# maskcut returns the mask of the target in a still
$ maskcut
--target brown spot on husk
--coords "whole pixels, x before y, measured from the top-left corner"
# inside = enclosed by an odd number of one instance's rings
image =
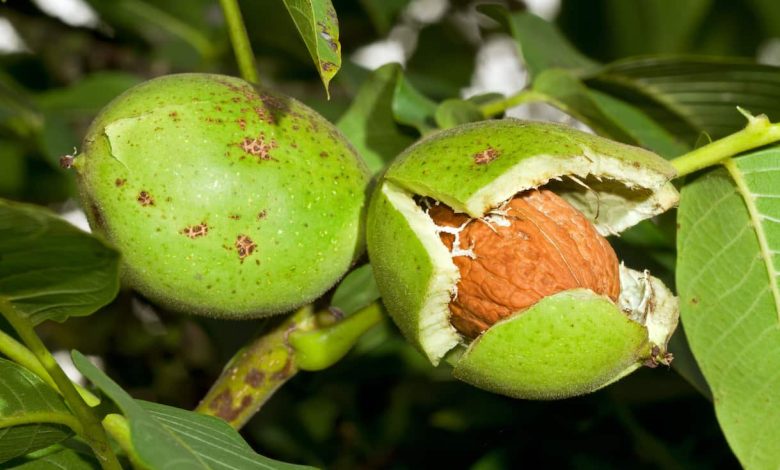
[[[246,235],[238,235],[234,245],[235,247],[241,262],[243,263],[244,259],[252,255],[257,245]]]
[[[150,194],[150,193],[144,190],[138,194],[137,201],[143,206],[153,206],[155,202],[154,203],[154,199]]]
[[[92,203],[90,206],[90,211],[92,218],[93,223],[102,230],[105,231],[105,221],[102,212],[97,204]]]
[[[275,96],[265,93],[258,95],[265,106],[274,110],[282,110],[286,107],[283,101]]]
[[[473,155],[474,162],[478,165],[486,164],[492,162],[500,156],[500,152],[496,149],[489,146],[488,148]]]
[[[266,140],[265,136],[262,134],[255,138],[244,138],[240,145],[241,149],[245,152],[258,158],[259,161],[276,160],[269,154],[272,150],[278,147],[277,143],[274,139]]]
[[[115,181],[115,185],[116,187],[120,187],[124,185],[126,183],[126,179],[122,178],[117,178]]]
[[[275,120],[273,116],[269,111],[262,107],[255,107],[254,110],[256,114],[260,120],[269,124],[275,124]]]
[[[208,234],[209,227],[206,222],[202,222],[196,225],[188,226],[181,230],[181,233],[188,237],[192,239],[204,236]]]

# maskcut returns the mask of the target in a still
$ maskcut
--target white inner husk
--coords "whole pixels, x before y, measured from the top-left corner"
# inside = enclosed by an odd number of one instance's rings
[[[547,185],[591,220],[599,233],[605,236],[619,233],[643,220],[665,211],[676,204],[678,197],[677,192],[664,175],[641,167],[637,168],[624,161],[596,154],[584,147],[583,154],[562,159],[541,155],[525,159],[473,195],[462,207],[448,203],[447,198],[436,198],[456,209],[478,217],[524,190]],[[577,180],[592,189],[588,189]]]
[[[673,294],[660,280],[650,275],[647,270],[640,272],[627,268],[621,262],[620,269],[621,292],[618,301],[618,307],[631,319],[647,327],[650,343],[659,347],[663,353],[667,344],[678,323],[678,304]]]
[[[613,235],[674,206],[679,198],[677,192],[662,174],[630,165],[620,160],[598,155],[583,149],[584,154],[563,160],[544,155],[529,158],[521,162],[471,197],[464,206],[440,196],[435,198],[488,224],[503,225],[500,207],[520,191],[544,186],[552,190],[585,215],[602,236]],[[456,244],[451,254],[439,239],[440,231],[456,235],[463,229],[436,226],[425,210],[414,201],[413,194],[386,180],[382,190],[394,206],[405,214],[410,226],[430,254],[434,270],[418,327],[422,347],[434,366],[451,349],[462,342],[462,338],[450,323],[449,302],[457,294],[457,283],[461,275],[451,258],[455,256],[474,256],[470,249]],[[665,352],[666,344],[677,323],[677,303],[672,293],[657,279],[644,272],[638,272],[620,265],[621,291],[618,305],[631,319],[647,327],[651,343]]]
[[[461,337],[449,322],[449,303],[460,277],[459,270],[452,261],[451,254],[439,239],[436,226],[432,220],[417,204],[410,193],[386,181],[381,188],[389,202],[398,210],[405,215],[406,219],[431,258],[434,271],[427,289],[428,294],[422,306],[422,312],[430,312],[419,316],[418,328],[423,349],[431,362],[437,364],[443,355],[459,343]]]

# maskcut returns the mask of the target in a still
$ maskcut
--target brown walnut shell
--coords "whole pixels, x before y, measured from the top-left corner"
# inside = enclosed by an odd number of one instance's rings
[[[475,338],[499,320],[530,307],[543,298],[561,291],[578,288],[585,288],[616,301],[620,293],[620,282],[617,258],[613,249],[585,216],[556,194],[546,189],[534,189],[520,193],[487,216],[477,219],[473,219],[442,204],[433,205],[428,212],[435,224],[446,229],[440,233],[441,240],[453,254],[453,260],[460,272],[457,293],[449,304],[452,325],[466,337]],[[458,229],[457,236],[453,232],[445,227]]]

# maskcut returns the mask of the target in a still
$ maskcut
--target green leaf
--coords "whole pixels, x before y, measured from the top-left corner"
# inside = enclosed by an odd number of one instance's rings
[[[684,325],[680,324],[675,332],[669,342],[668,349],[673,355],[672,369],[679,374],[695,388],[703,397],[712,402],[712,394],[705,378],[689,346],[684,329]]]
[[[780,36],[780,2],[773,0],[750,0],[746,3],[750,3],[755,11],[756,17],[761,22],[767,36],[772,36],[776,37]]]
[[[14,458],[49,446],[70,437],[73,433],[66,425],[76,421],[59,395],[36,375],[18,364],[4,359],[0,359],[0,431],[0,464]]]
[[[339,34],[338,21],[335,10],[330,0],[284,0],[285,5],[317,68],[326,91],[328,93],[329,83],[338,71],[341,65],[341,46],[339,40]]]
[[[55,445],[42,450],[11,461],[7,463],[9,470],[60,470],[64,469],[71,470],[99,470],[101,467],[99,463],[93,456],[71,449],[59,445]]]
[[[19,142],[9,139],[4,139],[0,141],[0,196],[16,195],[23,189],[26,177],[27,171],[25,158],[26,150]]]
[[[331,301],[331,305],[341,310],[347,315],[351,314],[380,298],[380,295],[373,275],[373,271],[370,264],[366,264],[349,273],[340,283],[334,293]]]
[[[414,52],[405,65],[405,77],[412,82],[416,88],[426,95],[437,101],[459,95],[460,90],[470,85],[474,70],[476,54],[476,45],[465,33],[461,25],[455,22],[446,19],[439,22],[428,25],[420,30]]]
[[[486,93],[482,93],[470,97],[466,100],[480,106],[489,103],[499,100],[501,100],[505,98],[503,94],[495,92],[490,92]]]
[[[444,129],[456,126],[460,124],[479,121],[485,119],[479,107],[473,102],[461,99],[454,98],[448,99],[440,103],[436,109],[435,116],[436,123],[440,128]]]
[[[595,90],[589,90],[588,94],[593,102],[597,105],[604,114],[608,116],[629,135],[638,145],[651,150],[666,158],[672,158],[683,154],[690,150],[690,147],[649,117],[638,108],[619,99]]]
[[[744,126],[744,119],[736,110],[737,105],[745,108],[755,115],[767,114],[772,121],[780,120],[780,68],[737,59],[689,57],[648,57],[615,62],[586,81],[589,86],[619,98],[639,108],[653,120],[663,125],[669,132],[682,138],[685,143],[692,145],[701,132],[707,132],[714,140],[739,130]]]
[[[435,102],[424,95],[420,92],[400,73],[396,83],[392,105],[393,116],[398,123],[415,127],[422,135],[430,132],[436,128],[435,120],[434,116],[436,112],[437,106]]]
[[[33,97],[34,102],[41,111],[45,120],[43,128],[38,138],[41,149],[52,166],[58,167],[59,158],[64,155],[72,153],[80,142],[70,123],[76,118],[80,119],[91,118],[101,110],[110,101],[129,88],[141,82],[140,78],[130,74],[118,72],[100,72],[91,75],[80,81],[67,87],[47,90]]]
[[[386,64],[375,71],[361,87],[350,107],[337,123],[337,125],[359,152],[373,173],[378,172],[400,152],[414,141],[414,137],[403,132],[395,121],[392,109],[396,85],[401,76],[402,70],[399,64]]]
[[[98,12],[102,20],[114,27],[122,28],[132,31],[150,43],[155,54],[161,54],[179,66],[196,65],[188,58],[194,50],[202,59],[213,59],[220,49],[220,41],[215,39],[209,11],[214,5],[213,0],[190,0],[183,2],[176,0],[88,0],[89,4]]]
[[[139,77],[127,73],[117,72],[99,72],[88,76],[76,83],[67,87],[51,89],[34,96],[34,100],[42,110],[51,112],[56,111],[66,116],[78,115],[91,115],[96,113],[110,101],[131,87],[141,82]]]
[[[28,136],[39,130],[42,125],[43,119],[30,97],[27,91],[22,87],[9,75],[0,70],[0,126],[6,127],[19,136]]]
[[[780,458],[780,395],[780,355],[776,354],[780,347],[778,271],[780,267],[780,148],[775,147],[726,162],[726,168],[710,171],[686,185],[683,190],[679,213],[677,280],[681,303],[681,313],[690,346],[711,389],[719,423],[736,456],[745,468],[776,468]]]
[[[599,64],[580,53],[563,35],[554,25],[535,15],[526,11],[511,12],[501,5],[483,5],[479,10],[503,24],[509,31],[517,43],[526,66],[532,79],[536,78],[544,70],[555,68],[567,69],[578,75],[593,71],[599,68]]]
[[[610,39],[609,44],[613,56],[622,57],[633,55],[653,53],[679,53],[691,49],[691,42],[696,39],[696,34],[712,5],[713,0],[656,0],[649,2],[627,2],[620,0],[609,0],[605,2],[604,11],[607,17],[606,22]]]
[[[40,207],[0,200],[0,303],[7,302],[35,325],[47,320],[64,321],[67,317],[89,315],[108,303],[115,297],[119,287],[118,272],[119,254],[100,240],[79,230],[50,212]]]
[[[361,5],[377,31],[381,35],[387,34],[395,23],[396,18],[410,2],[410,0],[360,0]]]
[[[625,143],[642,146],[669,158],[685,153],[689,149],[673,135],[650,118],[639,109],[623,101],[601,92],[589,89],[569,71],[560,69],[549,69],[541,73],[533,83],[533,90],[550,98],[551,103],[585,123],[598,133]]]
[[[533,83],[533,90],[551,98],[554,104],[562,110],[574,116],[589,126],[598,133],[626,143],[635,144],[635,139],[616,123],[613,118],[605,114],[600,107],[591,97],[587,88],[569,71],[562,69],[548,69],[539,74]]]
[[[120,408],[129,421],[132,443],[139,457],[151,468],[164,470],[175,469],[220,469],[224,468],[298,470],[312,468],[272,460],[255,453],[234,429],[218,418],[176,408],[134,399],[117,384],[92,364],[79,351],[73,351],[73,358],[75,366]]]
[[[40,149],[46,157],[46,161],[56,170],[61,171],[59,161],[62,156],[69,155],[76,153],[79,139],[65,118],[58,113],[44,113],[45,121],[42,131],[37,137]]]

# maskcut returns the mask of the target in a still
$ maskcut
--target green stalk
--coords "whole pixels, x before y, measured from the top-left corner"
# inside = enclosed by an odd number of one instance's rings
[[[480,111],[485,118],[493,117],[502,113],[506,110],[524,103],[538,101],[545,101],[549,100],[546,96],[530,89],[526,89],[508,97],[489,102],[484,104],[479,107]]]
[[[772,124],[765,115],[753,116],[739,109],[748,119],[748,124],[743,130],[717,140],[674,159],[670,162],[678,172],[678,176],[684,176],[714,165],[722,163],[729,158],[745,151],[760,147],[780,140],[780,123]]]
[[[0,352],[6,356],[11,360],[19,364],[35,374],[51,387],[56,390],[58,390],[57,386],[54,382],[51,377],[31,351],[11,336],[0,330]]]
[[[381,321],[382,317],[378,303],[374,303],[342,320],[333,322],[322,319],[331,315],[326,312],[315,313],[310,305],[300,309],[283,322],[264,332],[256,339],[236,353],[195,411],[204,414],[220,417],[238,430],[255,415],[266,401],[288,380],[300,370],[320,370],[332,365],[344,356],[366,331]]]
[[[196,412],[221,418],[233,427],[239,429],[254,416],[275,391],[298,372],[293,356],[293,351],[287,343],[288,332],[296,328],[305,328],[313,323],[313,313],[310,306],[306,306],[295,313],[283,322],[268,330],[237,352],[224,368],[223,372],[197,407]]]
[[[57,385],[46,370],[31,351],[12,337],[0,330],[0,352],[13,361],[21,365],[34,373],[57,392],[61,393]],[[73,384],[79,394],[90,407],[95,406],[100,403],[100,399],[89,391],[77,384]]]
[[[293,331],[289,334],[288,341],[295,351],[296,364],[301,370],[312,371],[323,370],[333,365],[346,355],[364,333],[382,321],[382,310],[378,302],[374,302],[345,319],[325,328],[321,328],[308,331],[304,330]]]
[[[133,444],[129,424],[125,416],[118,414],[107,414],[102,421],[103,426],[125,452],[134,469],[143,470],[147,468],[139,456]]]
[[[255,67],[254,56],[237,0],[220,0],[221,7],[225,17],[228,26],[230,38],[241,76],[246,80],[255,84],[260,84],[259,76]]]
[[[80,421],[73,415],[68,413],[48,412],[37,412],[29,413],[29,412],[22,415],[0,418],[0,429],[23,425],[45,423],[58,424],[66,426],[71,429],[77,434],[83,434],[83,428]]]
[[[72,412],[80,422],[83,429],[81,436],[90,446],[104,469],[111,470],[121,470],[121,467],[110,445],[105,431],[96,415],[83,399],[73,384],[56,362],[54,358],[37,335],[32,325],[7,301],[0,301],[0,310],[11,325],[16,331],[29,350],[34,356],[56,385]]]

